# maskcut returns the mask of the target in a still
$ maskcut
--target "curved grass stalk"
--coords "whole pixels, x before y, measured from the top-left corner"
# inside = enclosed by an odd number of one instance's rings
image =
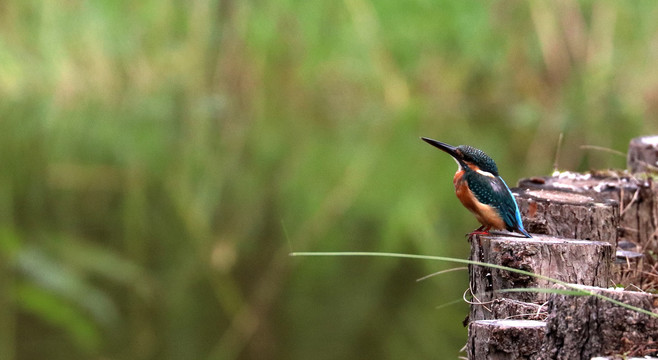
[[[519,289],[507,289],[501,291],[506,292],[526,291],[529,292],[543,292],[569,295],[580,296],[593,296],[634,311],[658,318],[658,314],[641,308],[624,303],[620,301],[598,293],[584,289],[580,285],[568,283],[563,281],[527,271],[499,265],[470,260],[438,256],[397,253],[383,252],[291,252],[289,256],[351,256],[374,257],[388,257],[440,261],[467,264],[499,269],[534,277],[567,287],[571,290],[531,288]]]

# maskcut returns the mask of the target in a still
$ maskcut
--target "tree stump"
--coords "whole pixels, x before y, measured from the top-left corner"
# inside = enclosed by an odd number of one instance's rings
[[[520,360],[531,359],[538,354],[541,348],[546,326],[546,323],[540,321],[526,320],[480,320],[469,323],[469,340],[467,346],[468,359],[511,360]]]
[[[641,357],[630,357],[623,355],[618,355],[614,356],[604,356],[606,357],[599,356],[591,358],[591,360],[658,360],[658,357],[645,356]]]
[[[618,204],[617,214],[602,226],[618,226],[617,241],[634,245],[634,249],[623,249],[646,253],[658,253],[658,186],[649,178],[645,179],[627,174],[611,171],[583,174],[568,172],[562,172],[555,176],[548,177],[524,179],[519,182],[519,189],[514,189],[520,194],[519,199],[520,207],[526,216],[534,215],[541,222],[553,223],[563,220],[561,215],[555,220],[549,220],[555,215],[551,211],[541,211],[549,208],[537,206],[537,210],[533,214],[533,208],[530,200],[524,200],[524,194],[530,193],[534,194],[562,192],[582,196],[586,196],[604,204]],[[641,287],[643,283],[648,283],[656,279],[648,279],[643,274],[643,262],[639,258],[632,261],[623,262],[612,278],[615,283],[626,285],[633,284]],[[564,233],[570,231],[554,227],[545,226],[546,232]],[[650,267],[654,262],[652,258],[646,257],[647,263]],[[580,237],[581,232],[574,229],[573,233]],[[529,219],[529,227],[534,225]],[[606,230],[601,233],[610,234]],[[592,211],[599,212],[599,208]]]
[[[619,209],[616,201],[586,194],[546,189],[516,189],[517,194],[517,201],[527,230],[534,234],[543,234],[565,238],[604,241],[609,243],[614,247],[617,242],[617,228],[619,224]]]
[[[469,319],[485,320],[502,319],[527,320],[535,320],[544,321],[548,315],[547,310],[547,302],[541,303],[539,301],[531,302],[527,302],[505,297],[508,295],[504,293],[498,294],[493,293],[494,298],[490,301],[484,302],[473,299],[471,307],[471,312]]]
[[[471,260],[510,267],[554,278],[565,282],[607,287],[609,279],[612,254],[612,246],[606,242],[563,239],[539,235],[529,239],[511,236],[493,235],[480,236],[475,234],[471,239]],[[520,316],[531,316],[539,310],[535,304],[541,304],[548,300],[548,294],[533,292],[517,292],[499,293],[502,289],[537,287],[544,288],[553,286],[549,281],[530,276],[487,267],[470,265],[469,270],[471,291],[474,297],[469,320],[497,319]],[[523,305],[518,303],[532,303]]]
[[[472,260],[524,270],[581,286],[592,292],[658,314],[658,297],[649,293],[611,290],[606,289],[609,281],[649,289],[658,289],[658,187],[649,173],[658,173],[658,136],[636,138],[630,142],[627,161],[630,172],[610,170],[585,173],[559,172],[550,177],[537,177],[521,180],[515,190],[525,228],[536,237],[528,239],[503,234],[470,237]],[[609,359],[636,356],[658,356],[658,318],[620,306],[594,296],[575,296],[530,292],[500,292],[506,289],[535,287],[540,288],[557,287],[549,282],[532,276],[483,266],[469,266],[470,289],[474,299],[471,308],[467,350],[470,359],[591,359],[596,356],[605,356]],[[546,320],[546,328],[541,321],[509,320],[518,318]],[[614,253],[618,262],[611,261]]]
[[[628,151],[627,158],[627,165],[631,173],[650,172],[656,172],[658,169],[658,136],[646,136],[644,137],[638,137],[631,140]]]
[[[658,318],[630,310],[593,296],[573,296],[552,294],[548,305],[549,315],[547,321],[547,330],[541,352],[536,360],[587,359],[596,356],[618,355],[623,354],[631,356],[658,355]],[[658,314],[658,298],[654,295],[647,293],[611,290],[599,288],[583,287],[583,288]]]
[[[519,182],[519,189],[515,189],[520,193],[524,190],[538,190],[571,193],[590,197],[598,202],[606,202],[612,205],[612,201],[616,201],[619,207],[618,212],[619,220],[611,219],[609,221],[618,221],[619,232],[618,239],[632,242],[641,246],[645,245],[651,249],[651,242],[655,240],[656,230],[658,226],[657,216],[658,212],[658,203],[656,198],[658,194],[658,188],[650,178],[645,179],[622,173],[608,172],[600,172],[583,174],[570,172],[562,172],[556,176],[548,177],[524,179]],[[551,215],[550,213],[538,213],[538,216]]]

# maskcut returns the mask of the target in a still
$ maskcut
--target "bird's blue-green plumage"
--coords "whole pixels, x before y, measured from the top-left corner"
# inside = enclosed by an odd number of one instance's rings
[[[479,167],[483,171],[490,173],[495,176],[499,176],[497,166],[494,160],[481,150],[467,145],[461,145],[455,148],[459,151],[461,156],[461,160],[464,162],[471,163]]]
[[[455,177],[455,184],[456,188],[465,183],[477,201],[482,204],[493,208],[495,212],[502,220],[507,230],[520,232],[527,237],[531,237],[523,227],[519,209],[513,195],[504,181],[499,175],[497,166],[494,160],[481,150],[467,145],[454,146],[435,140],[423,137],[422,140],[452,156],[458,163],[459,169]],[[461,201],[466,205],[465,201],[462,197],[467,195],[463,192],[458,192]],[[479,212],[479,205],[475,210],[468,205],[470,211]],[[479,218],[484,227],[486,221]]]
[[[519,209],[517,204],[511,192],[503,179],[499,176],[490,177],[482,175],[470,169],[465,169],[464,176],[469,188],[480,203],[494,207],[502,218],[508,231],[516,230],[528,237],[530,236],[523,227]]]

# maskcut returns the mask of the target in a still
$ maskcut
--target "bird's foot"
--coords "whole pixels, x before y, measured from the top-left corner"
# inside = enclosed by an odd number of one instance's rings
[[[482,226],[478,228],[471,232],[466,234],[467,237],[470,237],[474,235],[490,235],[489,229],[491,228],[486,226]]]
[[[472,231],[474,232],[467,233],[466,236],[479,235],[490,235],[490,232],[488,231]]]

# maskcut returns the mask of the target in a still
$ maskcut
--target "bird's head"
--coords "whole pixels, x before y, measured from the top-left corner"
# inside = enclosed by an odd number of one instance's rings
[[[497,166],[493,159],[481,150],[475,148],[467,145],[452,146],[442,142],[428,138],[422,137],[421,139],[431,145],[436,147],[445,152],[455,159],[461,169],[467,168],[467,167],[487,176],[499,176]]]

